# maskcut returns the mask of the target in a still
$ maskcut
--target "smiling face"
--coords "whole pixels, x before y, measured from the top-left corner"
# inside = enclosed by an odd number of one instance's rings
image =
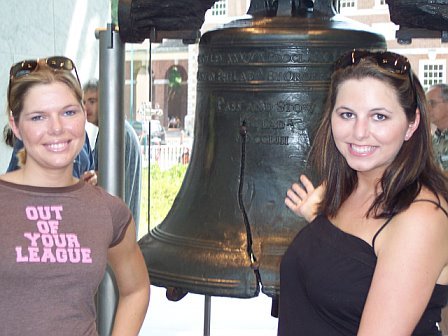
[[[61,169],[71,172],[74,158],[79,154],[85,139],[85,125],[86,117],[82,106],[68,86],[60,82],[53,82],[49,84],[41,84],[33,86],[24,97],[23,107],[17,124],[11,116],[10,123],[16,136],[23,141],[27,154],[26,168]]]
[[[404,142],[410,138],[419,125],[419,114],[413,123],[409,122],[393,88],[377,79],[367,77],[362,79],[351,79],[344,82],[340,85],[334,108],[331,117],[332,132],[336,146],[346,160],[348,165],[359,173],[373,173],[381,176],[385,169],[393,162]]]

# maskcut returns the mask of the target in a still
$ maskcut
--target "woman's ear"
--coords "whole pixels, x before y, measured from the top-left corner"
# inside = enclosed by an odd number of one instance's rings
[[[14,134],[17,139],[22,140],[19,129],[17,126],[15,121],[14,118],[10,112],[9,119],[9,123],[10,127]]]
[[[409,126],[406,132],[404,140],[407,141],[409,140],[417,129],[419,125],[420,121],[420,111],[417,107],[416,111],[415,120],[409,124]]]

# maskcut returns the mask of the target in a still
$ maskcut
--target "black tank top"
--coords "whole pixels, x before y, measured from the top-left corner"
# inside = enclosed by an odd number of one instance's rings
[[[356,335],[375,268],[377,259],[373,247],[363,240],[357,237],[344,232],[335,226],[325,216],[319,216],[300,231],[290,245],[282,259],[280,270],[280,291],[278,336],[309,336]],[[436,285],[433,292],[428,305],[412,335],[441,335],[437,325],[440,320],[441,309],[446,305],[448,297],[448,286]],[[373,240],[388,223],[390,218],[378,231]]]

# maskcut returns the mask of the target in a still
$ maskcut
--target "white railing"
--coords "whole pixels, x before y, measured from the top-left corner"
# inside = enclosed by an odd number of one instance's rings
[[[150,163],[158,163],[161,169],[168,169],[174,165],[180,163],[188,165],[191,153],[191,148],[186,145],[151,145],[149,149],[149,158]]]

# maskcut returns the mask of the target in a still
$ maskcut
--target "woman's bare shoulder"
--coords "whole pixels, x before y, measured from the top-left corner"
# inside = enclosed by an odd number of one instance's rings
[[[425,208],[429,207],[429,210],[434,209],[432,210],[441,211],[448,218],[448,201],[440,195],[436,195],[430,190],[425,187],[423,187],[419,194],[416,198],[414,202],[410,206],[411,213],[412,211],[414,209]]]
[[[424,245],[433,243],[439,241],[448,244],[448,205],[446,200],[439,196],[439,197],[426,188],[422,188],[420,193],[408,208],[393,217],[390,222],[384,230],[383,239],[379,240],[386,245],[381,244],[381,246],[387,246],[398,241],[408,244]]]
[[[422,241],[428,238],[428,243],[435,240],[439,240],[441,235],[446,238],[442,239],[448,244],[448,202],[443,198],[436,195],[426,188],[422,188],[420,193],[407,209],[395,216],[391,222],[391,227],[395,234],[408,239]]]

